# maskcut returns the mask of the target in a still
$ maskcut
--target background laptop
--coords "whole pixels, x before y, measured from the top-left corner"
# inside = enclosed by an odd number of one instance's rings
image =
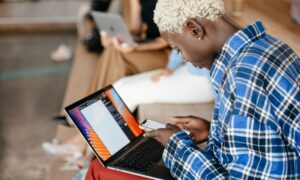
[[[93,150],[98,159],[105,167],[134,174],[145,177],[150,177],[156,179],[173,179],[170,174],[168,169],[164,167],[161,159],[163,151],[163,147],[155,139],[143,137],[144,131],[139,128],[139,124],[112,86],[109,86],[69,106],[65,108],[67,113]]]
[[[103,12],[92,11],[92,15],[96,23],[97,27],[101,30],[106,31],[110,37],[116,37],[121,39],[128,44],[133,45],[135,45],[136,44],[131,35],[126,24],[125,23],[124,19],[118,14],[102,13]]]

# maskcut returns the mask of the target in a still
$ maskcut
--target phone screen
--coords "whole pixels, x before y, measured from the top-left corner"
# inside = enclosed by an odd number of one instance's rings
[[[156,121],[150,120],[146,120],[140,125],[144,128],[150,129],[152,130],[156,130],[162,128],[166,128],[166,124],[161,123]]]

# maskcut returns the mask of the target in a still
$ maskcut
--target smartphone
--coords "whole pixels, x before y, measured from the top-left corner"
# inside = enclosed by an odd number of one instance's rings
[[[147,131],[156,130],[162,128],[166,128],[166,124],[162,123],[152,120],[146,119],[148,120],[146,120],[140,124],[141,129],[143,129]]]

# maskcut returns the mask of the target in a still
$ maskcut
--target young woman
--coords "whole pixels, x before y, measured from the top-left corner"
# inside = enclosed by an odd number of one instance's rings
[[[143,72],[164,67],[167,62],[169,51],[167,43],[161,38],[157,27],[153,20],[153,13],[157,0],[130,0],[131,16],[131,22],[129,23],[129,27],[133,35],[137,37],[138,41],[136,46],[132,46],[123,42],[119,39],[114,39],[107,36],[105,32],[101,32],[101,40],[105,48],[100,58],[97,63],[94,77],[92,81],[90,92],[93,92],[115,82],[124,76]]]

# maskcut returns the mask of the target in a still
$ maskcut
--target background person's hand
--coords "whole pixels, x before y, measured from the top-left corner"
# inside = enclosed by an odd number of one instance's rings
[[[190,136],[194,141],[197,144],[201,143],[207,140],[208,138],[209,131],[210,127],[210,122],[202,118],[193,116],[189,116],[185,117],[178,116],[176,117],[171,118],[171,121],[177,125],[179,127],[184,130],[191,132]]]
[[[181,129],[175,125],[169,124],[168,125],[167,123],[166,128],[162,128],[154,131],[151,131],[145,132],[145,136],[148,137],[152,137],[158,141],[164,146],[168,143],[169,140],[172,135],[179,131],[181,131]]]
[[[151,80],[155,82],[159,81],[162,76],[167,76],[171,75],[173,71],[172,70],[168,68],[163,68],[165,69],[161,69],[157,70],[153,76],[151,76]]]
[[[132,52],[137,48],[129,44],[125,43],[120,39],[116,38],[113,38],[113,44],[116,49],[121,52],[126,53],[130,53]]]
[[[111,39],[108,35],[107,32],[103,31],[100,31],[101,43],[103,46],[104,47],[108,47],[111,43]]]

